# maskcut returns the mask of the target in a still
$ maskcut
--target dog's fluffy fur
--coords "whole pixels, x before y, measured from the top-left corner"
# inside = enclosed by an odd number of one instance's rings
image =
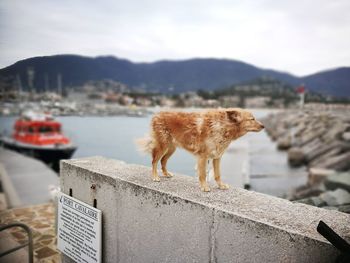
[[[159,182],[160,178],[157,172],[157,165],[160,159],[162,168],[163,175],[167,177],[172,177],[171,173],[167,171],[166,166],[168,160],[175,151],[177,146],[183,148],[195,155],[198,159],[197,163],[200,186],[202,191],[211,191],[206,181],[206,167],[208,159],[213,159],[214,177],[220,189],[228,189],[229,186],[221,181],[220,174],[220,160],[224,152],[232,141],[251,131],[257,132],[265,128],[261,123],[257,121],[251,113],[245,110],[237,108],[229,108],[229,109],[207,110],[209,111],[187,113],[183,112],[160,112],[153,116],[151,123],[151,133],[149,137],[142,138],[137,141],[140,149],[152,155],[152,175],[154,181]]]

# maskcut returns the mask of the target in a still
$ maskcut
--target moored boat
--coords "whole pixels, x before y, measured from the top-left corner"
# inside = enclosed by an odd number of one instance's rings
[[[2,145],[6,148],[28,155],[41,160],[50,166],[57,172],[59,169],[59,160],[71,158],[77,147],[73,145],[70,139],[62,134],[62,127],[61,123],[57,121],[49,114],[40,114],[32,112],[27,112],[17,119],[15,123],[13,132],[11,137],[2,136],[1,139]]]

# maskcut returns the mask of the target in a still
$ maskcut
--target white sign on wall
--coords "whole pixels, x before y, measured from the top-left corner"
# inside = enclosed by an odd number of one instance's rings
[[[63,193],[59,193],[58,199],[57,238],[57,246],[60,251],[77,262],[86,263],[97,263],[101,262],[101,248],[102,236],[101,232],[102,220],[102,212],[95,208],[78,200]]]

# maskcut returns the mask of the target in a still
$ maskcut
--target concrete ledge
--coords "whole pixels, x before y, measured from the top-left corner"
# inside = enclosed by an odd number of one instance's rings
[[[319,220],[323,220],[342,236],[349,240],[350,236],[350,216],[346,214],[305,205],[292,203],[286,200],[237,188],[233,188],[227,191],[222,191],[212,186],[212,193],[200,192],[196,178],[178,175],[170,179],[163,178],[159,184],[151,181],[151,169],[143,166],[126,164],[122,162],[99,157],[80,159],[61,162],[61,188],[64,193],[69,194],[70,188],[74,197],[92,205],[95,198],[97,202],[97,207],[103,211],[103,262],[333,262],[338,252],[315,231]],[[95,189],[91,188],[94,183]],[[70,260],[65,258],[66,263]]]

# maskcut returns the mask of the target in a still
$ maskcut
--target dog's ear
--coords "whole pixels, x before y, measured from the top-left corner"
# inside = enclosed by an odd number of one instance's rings
[[[234,123],[238,123],[237,124],[241,122],[242,120],[242,116],[240,112],[238,111],[232,110],[228,110],[230,111],[226,111],[226,113],[228,117],[229,120]]]

